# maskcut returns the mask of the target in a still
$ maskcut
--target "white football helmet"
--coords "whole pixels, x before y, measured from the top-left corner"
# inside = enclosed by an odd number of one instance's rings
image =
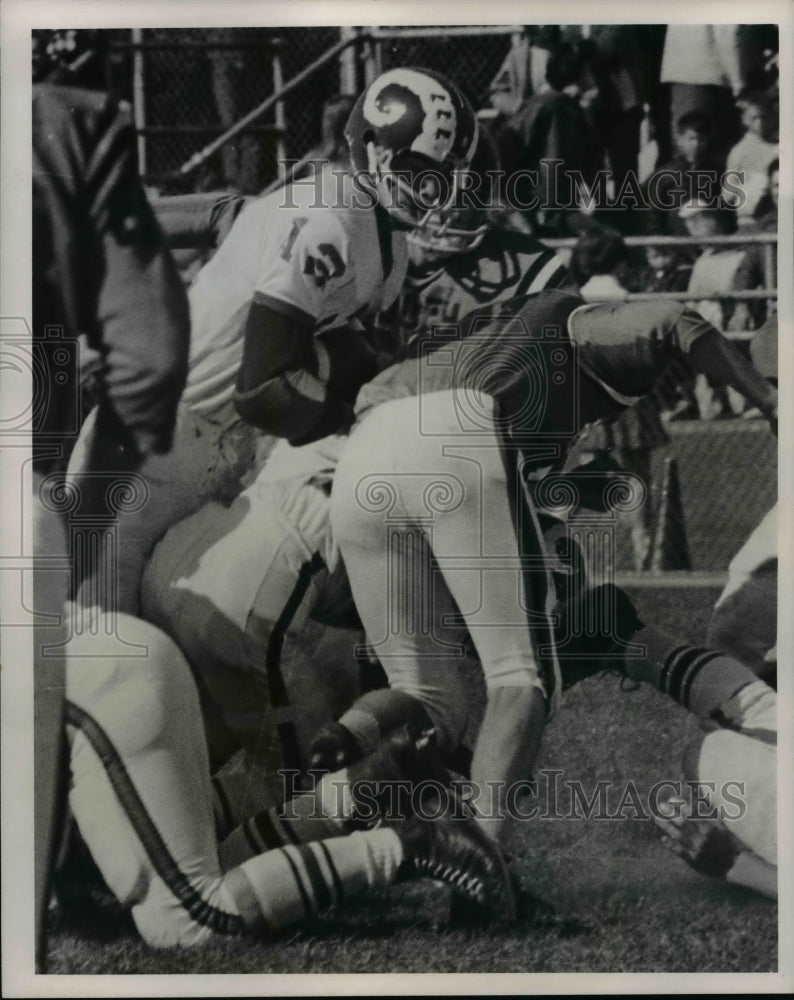
[[[409,68],[388,70],[378,77],[359,98],[351,113],[345,132],[349,144],[353,170],[369,178],[377,194],[378,202],[400,226],[416,231],[429,227],[432,219],[452,205],[463,186],[462,175],[469,169],[477,144],[479,128],[475,114],[468,101],[451,81],[435,71]]]

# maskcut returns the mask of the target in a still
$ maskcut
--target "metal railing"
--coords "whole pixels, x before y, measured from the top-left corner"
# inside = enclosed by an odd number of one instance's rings
[[[764,288],[737,290],[712,294],[690,293],[686,291],[643,293],[629,293],[626,301],[661,300],[665,299],[681,301],[762,300],[775,301],[778,296],[775,274],[776,270],[776,254],[778,238],[776,233],[748,233],[744,235],[727,235],[707,237],[675,236],[662,235],[654,236],[628,236],[623,239],[627,247],[647,247],[692,248],[701,249],[705,247],[725,248],[758,245],[763,246]],[[576,244],[576,238],[544,238],[542,242],[554,249],[571,250]]]
[[[361,44],[368,36],[363,33],[343,39],[314,60],[310,64],[253,109],[216,139],[188,159],[169,179],[182,179],[193,173],[225,145],[242,132],[250,129],[254,122],[280,103],[286,97],[306,82],[320,70],[350,47]]]
[[[137,141],[139,173],[150,183],[160,183],[186,176],[182,168],[176,171],[150,171],[147,138],[160,138],[168,136],[220,136],[221,142],[212,142],[212,151],[217,151],[232,138],[242,133],[261,136],[273,136],[276,140],[276,161],[281,164],[285,157],[283,138],[285,132],[284,113],[282,101],[283,79],[281,65],[281,40],[276,36],[253,39],[242,37],[223,39],[214,37],[163,39],[145,37],[143,29],[132,29],[130,41],[114,41],[109,48],[113,51],[123,53],[127,51],[132,53],[132,100]],[[147,119],[147,108],[145,79],[147,70],[147,55],[169,52],[177,53],[238,52],[247,50],[259,51],[268,54],[271,67],[273,94],[258,116],[249,116],[232,126],[205,124],[151,124]],[[255,124],[256,119],[273,108],[276,122]],[[195,168],[206,162],[208,156],[202,158]]]

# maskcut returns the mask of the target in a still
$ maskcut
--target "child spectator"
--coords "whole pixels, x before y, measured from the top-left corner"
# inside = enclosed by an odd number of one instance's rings
[[[691,112],[681,116],[677,123],[675,139],[678,154],[668,163],[654,171],[646,184],[647,195],[650,208],[649,231],[655,234],[686,235],[686,229],[678,214],[683,205],[699,198],[716,206],[720,202],[722,165],[711,155],[709,149],[711,129],[711,120],[701,112]]]
[[[768,245],[755,243],[747,246],[734,278],[734,289],[739,290],[750,290],[768,287],[777,287],[777,253],[773,245],[771,257],[771,274],[767,275]],[[770,163],[767,171],[768,181],[768,190],[757,207],[752,230],[761,233],[777,233],[777,225],[779,182],[779,162],[776,158]],[[743,331],[757,329],[766,321],[768,310],[767,300],[747,300],[738,302],[727,327],[729,331]]]
[[[692,269],[692,261],[689,255],[672,247],[664,246],[647,246],[646,251],[646,265],[637,276],[638,289],[643,292],[685,292],[688,287]],[[699,412],[694,390],[695,375],[693,371],[682,363],[674,364],[658,383],[654,392],[668,420],[697,419]]]
[[[686,255],[669,246],[647,246],[646,251],[646,266],[640,273],[639,284],[642,291],[650,293],[655,292],[670,292],[687,291],[693,263]]]
[[[719,330],[727,329],[735,307],[735,301],[730,299],[729,293],[735,290],[737,272],[744,259],[744,247],[729,246],[722,249],[713,245],[706,245],[694,263],[687,291],[694,300],[691,305]],[[734,212],[715,205],[703,199],[694,199],[682,207],[679,214],[690,236],[702,238],[734,234],[736,227]],[[710,387],[704,376],[698,376],[696,384],[701,415],[705,419],[734,416],[743,404],[737,399],[735,412],[730,402],[734,397],[729,389],[717,389]],[[708,298],[704,296],[727,296],[720,299]]]
[[[737,103],[742,110],[742,123],[745,129],[744,137],[731,149],[727,159],[728,185],[723,187],[723,196],[725,203],[736,210],[738,224],[740,228],[752,226],[755,211],[768,187],[768,168],[778,157],[778,146],[765,140],[767,112],[767,101],[765,95],[751,92],[743,96]]]
[[[706,245],[694,262],[687,291],[695,296],[725,295],[734,290],[736,273],[743,260],[745,251],[743,247],[728,246],[723,249],[713,245]],[[689,235],[700,239],[733,234],[736,228],[734,212],[701,198],[696,198],[683,205],[679,213]],[[724,329],[733,312],[734,303],[728,299],[720,301],[705,299],[696,303],[695,308],[719,329]]]
[[[767,167],[767,186],[757,205],[754,213],[755,231],[760,232],[777,232],[778,201],[779,193],[779,158],[774,158]]]
[[[570,274],[579,289],[579,294],[588,301],[600,301],[626,298],[628,290],[622,282],[626,277],[629,269],[628,248],[618,232],[600,226],[591,228],[581,234],[572,252],[569,267]]]

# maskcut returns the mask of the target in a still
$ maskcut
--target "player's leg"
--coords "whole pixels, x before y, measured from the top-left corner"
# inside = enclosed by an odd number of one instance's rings
[[[731,654],[767,680],[772,672],[766,660],[767,653],[776,643],[777,619],[777,568],[778,550],[776,505],[763,519],[730,563],[727,583],[715,606],[709,626],[707,644]]]
[[[435,565],[425,532],[403,507],[404,494],[417,490],[421,493],[434,482],[422,470],[412,477],[399,475],[379,408],[355,432],[337,467],[331,504],[333,537],[343,555],[356,605],[369,640],[393,688],[403,695],[400,705],[376,695],[367,701],[367,718],[359,718],[362,739],[368,726],[380,732],[386,732],[389,718],[372,723],[372,717],[381,706],[387,716],[399,717],[418,701],[435,729],[441,751],[454,750],[462,730],[466,712],[457,675],[465,650],[465,631],[449,623],[458,614],[441,574]]]
[[[147,623],[138,621],[138,639],[148,644],[148,656],[140,660],[99,660],[83,656],[69,660],[66,720],[71,736],[71,806],[81,832],[106,882],[122,904],[129,905],[139,931],[148,943],[159,947],[200,945],[216,937],[275,931],[363,891],[389,885],[398,875],[442,877],[466,888],[471,898],[495,907],[511,893],[502,859],[460,821],[441,824],[438,830],[417,816],[396,828],[377,829],[306,844],[296,844],[255,855],[223,873],[213,827],[207,753],[203,742],[198,701],[186,662],[172,642]]]
[[[243,865],[223,874],[219,862],[213,824],[207,753],[203,738],[198,701],[186,662],[171,641],[147,623],[137,621],[137,637],[149,645],[146,659],[111,661],[84,656],[69,659],[66,720],[70,735],[72,783],[69,802],[83,837],[106,882],[121,903],[129,906],[142,937],[154,946],[197,946],[213,938],[283,927],[342,897],[392,881],[405,853],[395,831],[373,831],[320,845],[296,846],[249,858]]]
[[[354,433],[337,469],[332,504],[334,536],[344,556],[359,613],[393,687],[417,696],[436,723],[439,707],[414,679],[443,663],[443,626],[465,623],[477,649],[489,689],[489,704],[472,768],[473,777],[513,780],[514,765],[527,778],[543,724],[544,695],[528,620],[528,607],[540,609],[540,618],[546,619],[549,597],[540,533],[533,513],[517,502],[516,484],[509,461],[491,423],[482,423],[477,434],[462,433],[451,392],[387,403],[372,412]],[[527,601],[524,569],[528,528],[536,543],[532,568],[542,576],[544,585]],[[463,687],[454,673],[435,693],[448,700],[452,684]],[[433,677],[433,689],[444,678]],[[422,429],[417,426],[421,403]]]
[[[767,862],[776,863],[776,772],[777,694],[743,664],[721,651],[682,643],[637,622],[626,630],[617,622],[611,634],[633,648],[626,655],[613,652],[602,661],[603,665],[615,664],[633,679],[651,684],[703,720],[707,731],[689,744],[684,753],[685,771],[690,780],[702,783],[702,793],[711,808],[738,839]]]
[[[174,639],[188,658],[204,693],[223,723],[254,760],[265,766],[280,763],[277,726],[290,726],[293,735],[296,721],[285,718],[291,706],[281,669],[285,643],[289,651],[302,633],[325,576],[328,497],[311,485],[265,489],[255,482],[227,508],[212,502],[171,528],[156,548],[143,576],[142,595],[144,615]],[[307,713],[320,701],[318,690],[326,691],[321,677],[304,707]]]
[[[105,551],[101,565],[89,568],[79,586],[78,600],[84,606],[135,614],[139,612],[141,578],[147,561],[155,544],[170,526],[196,509],[205,501],[228,490],[246,469],[253,453],[253,442],[240,439],[239,449],[221,427],[180,405],[171,451],[166,454],[149,454],[139,467],[124,474],[107,458],[97,465],[95,449],[104,447],[98,442],[97,409],[87,418],[69,462],[69,477],[89,500],[92,514],[116,519],[114,549]]]

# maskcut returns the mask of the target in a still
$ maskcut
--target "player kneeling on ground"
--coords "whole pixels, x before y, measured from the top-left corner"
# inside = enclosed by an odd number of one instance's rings
[[[65,717],[69,742],[70,779],[69,805],[81,835],[109,888],[122,905],[129,908],[141,936],[152,946],[198,946],[218,938],[275,932],[354,895],[412,877],[428,876],[446,882],[500,919],[511,918],[511,888],[502,856],[473,823],[451,817],[449,802],[429,820],[419,813],[395,818],[382,827],[351,832],[352,811],[338,806],[338,798],[355,801],[357,782],[366,780],[373,789],[396,779],[422,780],[424,738],[403,732],[366,762],[320,784],[316,794],[296,796],[282,809],[268,809],[247,818],[225,814],[225,825],[214,818],[213,789],[198,697],[187,663],[171,640],[147,623],[131,619],[125,623],[149,649],[143,659],[104,659],[67,653],[67,699]]]

